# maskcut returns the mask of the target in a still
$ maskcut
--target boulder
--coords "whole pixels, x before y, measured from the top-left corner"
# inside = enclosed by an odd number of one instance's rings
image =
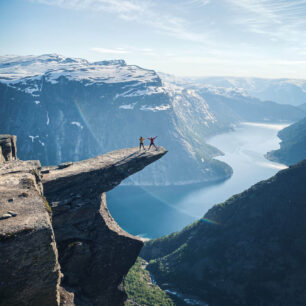
[[[12,135],[0,135],[0,163],[2,163],[6,161],[16,160],[18,158],[17,157],[16,136]]]

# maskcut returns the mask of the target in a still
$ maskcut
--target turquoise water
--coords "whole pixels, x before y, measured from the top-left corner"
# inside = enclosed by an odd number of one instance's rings
[[[110,212],[120,226],[131,234],[149,238],[159,237],[181,229],[185,226],[202,217],[213,205],[224,201],[234,194],[239,193],[261,180],[271,177],[286,166],[265,160],[264,153],[279,147],[278,131],[286,126],[278,124],[250,123],[241,123],[235,130],[211,138],[208,142],[221,150],[225,155],[218,158],[232,166],[234,172],[232,177],[224,182],[209,185],[205,184],[159,187],[153,186],[149,187],[133,186],[119,186],[107,193],[107,201]]]

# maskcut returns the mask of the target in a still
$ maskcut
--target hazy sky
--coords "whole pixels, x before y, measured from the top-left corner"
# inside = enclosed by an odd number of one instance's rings
[[[58,53],[65,56],[78,57],[94,60],[121,58],[126,60],[129,64],[136,64],[144,67],[178,75],[200,76],[215,75],[306,78],[306,0],[141,0],[0,0],[0,54],[31,54]]]

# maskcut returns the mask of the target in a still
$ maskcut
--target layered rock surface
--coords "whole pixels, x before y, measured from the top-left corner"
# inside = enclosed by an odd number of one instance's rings
[[[147,165],[162,157],[166,152],[162,147],[157,151],[140,151],[135,148],[116,151],[81,162],[63,164],[57,167],[44,168],[43,184],[46,196],[52,208],[53,216],[53,226],[59,253],[59,259],[64,276],[62,284],[66,291],[75,293],[75,305],[122,305],[126,296],[120,285],[123,277],[134,263],[144,243],[139,239],[128,234],[119,227],[110,215],[106,205],[105,192],[113,188],[130,175],[142,169]]]
[[[10,161],[0,164],[0,255],[0,305],[32,305],[34,306],[45,305],[49,306],[58,305],[59,301],[58,287],[60,280],[60,270],[57,257],[57,251],[49,213],[48,213],[45,201],[42,195],[42,186],[40,178],[40,163],[37,161]]]

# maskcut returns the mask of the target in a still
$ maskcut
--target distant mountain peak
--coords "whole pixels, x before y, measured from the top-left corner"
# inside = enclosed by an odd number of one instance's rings
[[[135,65],[127,65],[125,61],[121,59],[109,60],[90,62],[85,59],[66,57],[56,54],[45,54],[37,56],[32,55],[26,56],[20,56],[12,55],[0,56],[0,83],[13,84],[34,82],[44,76],[46,81],[53,84],[57,83],[60,77],[64,77],[70,80],[83,81],[88,84],[99,83],[118,83],[133,82],[142,83],[144,82],[153,84],[161,82],[155,71],[141,68]]]

